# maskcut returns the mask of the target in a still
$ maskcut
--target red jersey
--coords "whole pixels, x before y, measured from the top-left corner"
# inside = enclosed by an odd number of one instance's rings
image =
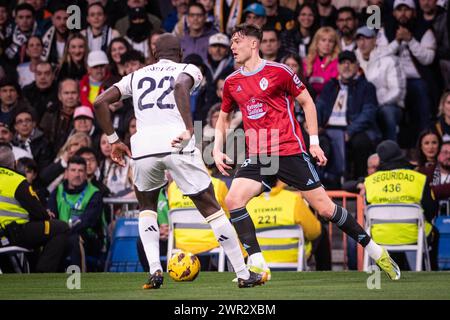
[[[247,150],[249,155],[264,154],[277,154],[283,156],[298,154],[306,151],[305,145],[299,123],[294,117],[294,100],[305,88],[298,77],[290,68],[283,64],[263,60],[262,64],[255,72],[247,73],[241,68],[227,77],[224,83],[223,94],[222,111],[230,113],[237,105],[242,113],[244,128],[246,135]]]

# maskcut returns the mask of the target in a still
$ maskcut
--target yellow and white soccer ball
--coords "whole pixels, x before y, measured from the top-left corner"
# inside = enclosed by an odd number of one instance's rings
[[[193,281],[198,276],[200,269],[200,262],[198,258],[193,254],[189,252],[181,251],[172,255],[168,263],[168,271],[169,275],[173,280],[178,281]]]

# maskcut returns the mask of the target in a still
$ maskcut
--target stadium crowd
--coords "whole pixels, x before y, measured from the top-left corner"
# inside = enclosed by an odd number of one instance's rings
[[[266,60],[284,63],[296,73],[314,98],[317,109],[321,145],[330,163],[318,172],[327,189],[347,190],[365,195],[364,177],[376,171],[379,164],[404,158],[410,168],[426,175],[426,183],[431,189],[435,209],[425,217],[430,224],[438,214],[440,201],[445,204],[450,196],[450,14],[448,0],[219,0],[171,0],[171,6],[161,1],[135,0],[76,0],[72,1],[40,0],[0,1],[0,143],[9,146],[14,154],[16,170],[26,177],[49,216],[66,222],[70,228],[64,240],[68,242],[70,263],[81,265],[80,242],[86,254],[101,261],[107,251],[113,225],[110,209],[101,202],[104,197],[134,197],[130,158],[122,168],[110,159],[111,148],[105,135],[99,129],[93,111],[93,103],[97,96],[125,76],[155,61],[152,52],[156,38],[166,31],[179,36],[184,55],[184,62],[198,65],[205,79],[191,97],[191,112],[195,121],[201,121],[203,129],[202,147],[205,151],[213,140],[225,78],[238,68],[230,51],[230,33],[234,26],[243,22],[253,23],[264,29],[260,55]],[[311,240],[318,269],[330,269],[330,250],[323,221],[318,221],[304,204],[295,197],[292,208],[306,214],[288,218],[294,223],[305,223],[307,240]],[[114,128],[128,145],[136,129],[132,100],[127,99],[110,106]],[[170,187],[161,196],[170,209],[182,205],[183,196]],[[76,4],[81,8],[81,29],[71,28],[67,6]],[[374,21],[367,9],[372,4],[381,9],[380,26],[369,29],[368,21]],[[241,128],[242,115],[236,110],[231,128]],[[215,183],[217,198],[224,197],[228,186]],[[302,125],[305,121],[301,106],[295,105],[295,117]],[[167,217],[160,220],[162,240],[167,239]],[[285,203],[288,195],[280,193],[283,185],[272,194]],[[230,181],[217,174],[211,164],[211,174],[229,185]],[[87,268],[91,271],[104,270],[100,263]],[[378,148],[385,139],[393,142]],[[435,229],[430,235],[432,243],[436,237]],[[177,194],[179,201],[170,198],[170,194]],[[302,126],[306,140],[308,128]]]

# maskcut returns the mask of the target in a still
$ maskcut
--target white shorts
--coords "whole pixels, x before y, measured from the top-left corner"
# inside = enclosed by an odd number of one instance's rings
[[[133,169],[134,183],[139,191],[151,191],[162,187],[168,182],[164,174],[167,169],[177,185],[184,195],[195,195],[207,189],[211,182],[211,179],[204,164],[199,150],[196,148],[193,153],[183,154],[172,153],[167,155],[152,156],[132,161]]]

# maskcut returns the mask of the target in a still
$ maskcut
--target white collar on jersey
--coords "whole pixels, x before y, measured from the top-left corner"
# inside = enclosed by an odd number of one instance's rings
[[[255,74],[259,72],[264,68],[266,64],[266,60],[264,58],[261,63],[254,71],[248,72],[244,71],[244,70],[243,66],[240,67],[240,71],[242,75],[246,76],[250,76]]]

